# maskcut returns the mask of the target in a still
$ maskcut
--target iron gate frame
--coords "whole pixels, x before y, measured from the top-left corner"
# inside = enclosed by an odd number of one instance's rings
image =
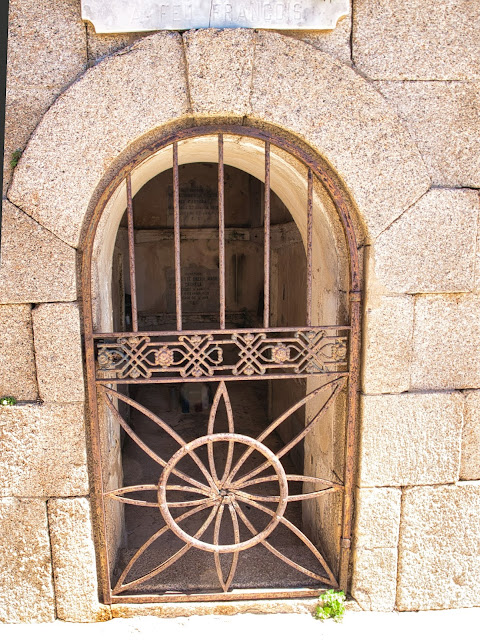
[[[312,290],[313,196],[313,182],[316,178],[326,191],[334,204],[345,236],[349,265],[349,325],[328,327],[347,330],[349,334],[348,346],[347,387],[347,409],[345,439],[345,462],[338,584],[346,592],[348,585],[354,501],[354,490],[360,361],[362,292],[357,243],[350,211],[353,207],[338,178],[314,151],[285,133],[249,126],[218,123],[191,127],[165,135],[141,150],[121,168],[98,200],[88,225],[83,244],[82,269],[83,314],[89,414],[88,436],[92,455],[92,502],[100,585],[104,604],[169,602],[224,601],[309,597],[319,595],[325,589],[250,589],[224,593],[116,595],[112,593],[106,536],[103,483],[98,408],[98,385],[116,383],[111,379],[99,379],[96,373],[95,339],[127,339],[141,336],[182,334],[179,205],[178,143],[188,139],[218,135],[219,232],[220,328],[207,333],[230,333],[225,328],[225,245],[223,171],[223,135],[252,138],[265,143],[264,285],[264,331],[271,332],[277,330],[269,327],[270,243],[270,144],[290,154],[308,168],[307,220],[307,326],[292,328],[296,330],[325,329],[311,326]],[[174,198],[175,287],[177,332],[162,332],[138,331],[138,320],[135,285],[134,234],[131,182],[131,174],[137,166],[161,149],[171,145],[173,152]],[[132,295],[132,332],[95,333],[93,325],[92,272],[93,248],[99,223],[109,199],[122,182],[126,182],[129,259]],[[290,374],[271,376],[251,376],[250,379],[293,378]],[[117,383],[140,383],[132,378],[128,380],[119,379]],[[227,380],[242,379],[246,377],[228,376]],[[146,378],[145,383],[159,382]],[[189,333],[203,333],[192,329]],[[208,376],[195,379],[208,380]]]

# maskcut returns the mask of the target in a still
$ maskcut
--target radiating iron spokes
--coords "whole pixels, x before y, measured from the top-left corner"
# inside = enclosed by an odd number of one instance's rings
[[[171,529],[167,524],[150,537],[135,554],[129,562],[119,578],[113,592],[115,594],[125,591],[152,578],[162,572],[170,566],[186,553],[192,546],[189,542],[166,560],[145,575],[128,583],[122,583],[137,561],[151,545],[165,533]],[[200,538],[212,522],[218,510],[218,506],[213,499],[206,503],[196,507],[176,518],[176,522],[180,522],[211,506],[212,510],[203,525],[197,531],[194,537]]]
[[[128,425],[124,419],[117,410],[108,396],[112,395],[118,399],[128,404],[142,413],[167,433],[183,448],[186,444],[182,437],[164,421],[159,417],[139,403],[111,388],[105,387],[107,404],[118,420],[122,427],[128,434],[142,449],[147,454],[161,466],[165,468],[166,462],[141,440],[138,436]],[[202,462],[194,452],[188,452],[192,458],[212,489],[216,488],[212,477]],[[200,488],[206,488],[205,485],[178,470],[175,470],[175,475]]]
[[[293,568],[318,581],[324,583],[337,587],[338,583],[321,555],[313,544],[298,528],[285,518],[281,518],[281,522],[287,526],[292,532],[296,534],[309,549],[320,563],[326,572],[328,577],[323,576],[315,573],[292,560],[283,554],[265,539],[262,543],[271,553]],[[255,535],[257,531],[240,506],[236,499],[233,503],[234,508],[242,521],[252,534]],[[254,501],[248,501],[251,505],[263,510],[261,506],[257,505]]]
[[[115,585],[114,594],[122,593],[149,580],[171,566],[193,548],[212,553],[219,584],[224,593],[232,588],[241,552],[260,544],[289,566],[321,583],[339,586],[323,557],[306,535],[286,517],[287,503],[316,498],[325,494],[344,490],[343,485],[323,478],[286,473],[280,459],[305,437],[315,425],[322,414],[326,412],[345,384],[346,376],[338,375],[331,378],[294,405],[271,423],[256,439],[235,432],[232,406],[225,382],[218,384],[208,419],[207,434],[187,443],[163,420],[135,401],[109,387],[104,388],[107,403],[124,430],[163,469],[156,484],[133,485],[106,492],[104,497],[139,507],[158,508],[164,521],[160,529],[148,539],[129,561]],[[180,447],[167,462],[143,442],[122,417],[113,402],[116,398],[139,410],[173,438]],[[300,433],[274,453],[263,441],[291,415],[323,392],[327,395],[321,407]],[[183,543],[182,547],[147,573],[129,582],[125,581],[135,565],[152,544],[167,532],[171,532]],[[316,572],[287,557],[272,543],[270,536],[279,525],[286,527],[313,555],[322,568],[323,573]],[[179,466],[186,457],[195,463],[206,480],[206,485],[180,470]],[[248,517],[242,505],[269,516],[265,526],[257,528]],[[205,521],[192,535],[184,527],[190,517],[205,512]],[[228,432],[215,432],[221,402],[225,404]],[[252,452],[263,457],[264,462],[238,477]],[[227,453],[223,472],[216,467],[215,446],[227,447]],[[312,485],[313,492],[289,492],[289,484]],[[156,500],[138,498],[142,492],[156,493]],[[202,449],[206,451],[209,469],[204,465],[199,454]],[[231,542],[225,543],[224,525],[229,525]],[[211,524],[214,532],[209,535],[211,541],[204,539]],[[240,534],[240,522],[245,528],[247,536]],[[227,571],[222,566],[222,555],[226,557]],[[182,479],[181,483],[171,482],[172,476]],[[238,461],[233,464],[237,446]],[[179,516],[178,509],[189,509]],[[269,475],[260,475],[265,469]],[[265,488],[265,494],[256,493]],[[273,508],[264,505],[273,502]]]
[[[320,416],[326,412],[346,383],[346,376],[339,376],[326,382],[313,391],[296,403],[277,418],[258,436],[257,441],[262,442],[282,423],[295,412],[328,388],[333,386],[333,390],[327,400],[311,420],[307,424],[304,430],[293,439],[286,445],[282,449],[277,455],[280,458],[293,448],[297,444],[310,432],[317,423]],[[252,449],[248,449],[240,458],[230,473],[228,480],[231,482],[253,451]],[[238,480],[237,484],[245,481],[257,475],[267,468],[264,464],[257,467],[252,471]]]

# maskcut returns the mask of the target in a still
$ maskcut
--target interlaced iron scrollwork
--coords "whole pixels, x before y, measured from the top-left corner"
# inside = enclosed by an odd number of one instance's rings
[[[221,333],[199,333],[167,336],[143,335],[97,340],[97,378],[101,380],[115,379],[148,379],[154,377],[176,377],[180,379],[197,378],[222,379],[228,376],[237,377],[270,376],[274,374],[285,374],[292,378],[298,375],[338,372],[345,372],[347,368],[348,329],[335,327],[295,329],[280,329],[267,333],[263,330],[234,331]]]
[[[347,374],[338,374],[333,376],[274,420],[256,439],[235,432],[232,408],[226,385],[223,381],[218,385],[209,416],[206,435],[187,442],[163,420],[134,400],[109,387],[103,387],[107,405],[125,431],[159,466],[160,479],[152,478],[155,483],[123,487],[105,494],[105,498],[143,507],[159,508],[165,523],[138,549],[122,572],[113,589],[113,594],[121,594],[163,572],[193,548],[212,553],[220,588],[226,593],[234,584],[236,570],[240,553],[259,544],[291,567],[321,583],[338,587],[337,581],[322,555],[311,541],[285,514],[289,502],[313,499],[328,493],[345,490],[343,485],[320,478],[286,473],[281,459],[312,430],[320,416],[325,413],[345,386]],[[149,447],[133,430],[117,408],[118,401],[122,401],[141,412],[177,442],[179,448],[167,461]],[[289,416],[315,398],[322,399],[321,406],[300,433],[275,453],[263,443]],[[129,574],[152,544],[169,531],[173,532],[183,544],[176,552],[143,575],[129,580]],[[284,526],[300,540],[316,559],[319,568],[315,571],[287,557],[273,545],[269,536],[278,526]],[[218,409],[222,399],[226,410],[228,431],[220,433],[214,431]],[[251,508],[269,515],[270,519],[262,530],[258,530],[247,513]],[[194,534],[188,533],[181,524],[202,511],[206,517]],[[201,480],[196,479],[179,468],[181,461],[188,456],[198,468]],[[226,459],[220,474],[215,449],[219,445],[227,447]],[[221,530],[226,525],[233,531],[233,543],[221,544]],[[254,452],[265,460],[250,470],[244,465]],[[133,498],[128,495],[152,491],[156,492],[156,501]],[[314,489],[304,493],[291,492],[291,485],[297,482]],[[220,559],[221,554],[230,554],[231,560],[226,576]],[[202,539],[213,522],[213,543]],[[202,447],[207,449],[207,463],[203,463],[199,454]],[[257,494],[259,485],[271,487],[261,495]],[[241,536],[240,521],[248,533]],[[240,447],[240,455],[235,456],[235,447]],[[180,516],[175,510],[186,509]]]

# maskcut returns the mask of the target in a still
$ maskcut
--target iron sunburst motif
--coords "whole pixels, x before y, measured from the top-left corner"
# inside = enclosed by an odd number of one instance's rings
[[[120,576],[113,590],[114,595],[120,594],[156,576],[172,565],[193,547],[212,553],[220,587],[225,593],[232,587],[240,553],[260,544],[275,556],[298,571],[324,584],[338,587],[337,581],[320,552],[304,533],[284,515],[289,502],[312,499],[324,494],[344,490],[343,485],[320,478],[286,473],[280,460],[311,431],[320,415],[326,412],[345,385],[347,378],[346,374],[337,374],[334,378],[324,383],[275,419],[256,439],[235,432],[232,407],[224,380],[219,383],[210,412],[206,434],[187,443],[174,429],[144,406],[110,387],[104,387],[107,404],[126,433],[162,468],[159,480],[156,484],[130,486],[107,492],[105,497],[141,507],[158,507],[165,522],[134,554]],[[148,446],[135,432],[121,415],[114,404],[115,399],[120,400],[140,411],[174,439],[179,447],[169,460],[165,460]],[[263,443],[291,414],[322,393],[328,395],[321,407],[300,433],[275,453]],[[280,525],[287,527],[312,553],[325,573],[321,575],[287,557],[269,541],[269,535]],[[129,581],[128,576],[136,563],[152,544],[167,532],[173,532],[183,544],[181,548],[146,574]],[[258,510],[271,518],[263,529],[258,530],[246,513],[246,508]],[[222,399],[226,410],[228,431],[223,433],[213,432],[217,414]],[[182,525],[188,518],[203,512],[205,516],[204,522],[192,536]],[[214,449],[221,444],[226,450],[226,459],[222,474],[217,473]],[[201,474],[198,480],[180,469],[180,462],[186,458],[195,464]],[[312,484],[316,489],[307,493],[289,493],[289,483],[300,483]],[[229,518],[229,527],[233,534],[233,544],[220,543],[222,527]],[[279,488],[274,495],[252,493],[254,487],[265,483]],[[156,491],[157,502],[130,498],[127,494]],[[265,460],[245,473],[245,462],[254,453]],[[231,554],[231,562],[226,576],[221,563],[221,554]],[[209,528],[213,528],[213,543],[202,539]],[[207,453],[206,462],[202,461],[197,451],[206,446]],[[193,499],[174,498],[182,493],[196,497]],[[242,453],[234,457],[235,446],[241,447]],[[239,523],[248,534],[241,536]],[[179,509],[184,509],[180,516],[175,514]]]

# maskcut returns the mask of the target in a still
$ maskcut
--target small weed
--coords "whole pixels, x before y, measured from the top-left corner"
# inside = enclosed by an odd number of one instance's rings
[[[316,608],[314,616],[316,619],[325,620],[331,618],[338,622],[342,622],[345,612],[345,601],[346,597],[343,591],[337,591],[330,589],[320,596],[318,604]]]
[[[13,170],[16,167],[20,159],[22,154],[22,150],[20,149],[16,149],[11,155],[10,166]]]
[[[4,396],[0,398],[0,405],[8,405],[12,406],[17,404],[17,401],[15,397],[11,396]]]

